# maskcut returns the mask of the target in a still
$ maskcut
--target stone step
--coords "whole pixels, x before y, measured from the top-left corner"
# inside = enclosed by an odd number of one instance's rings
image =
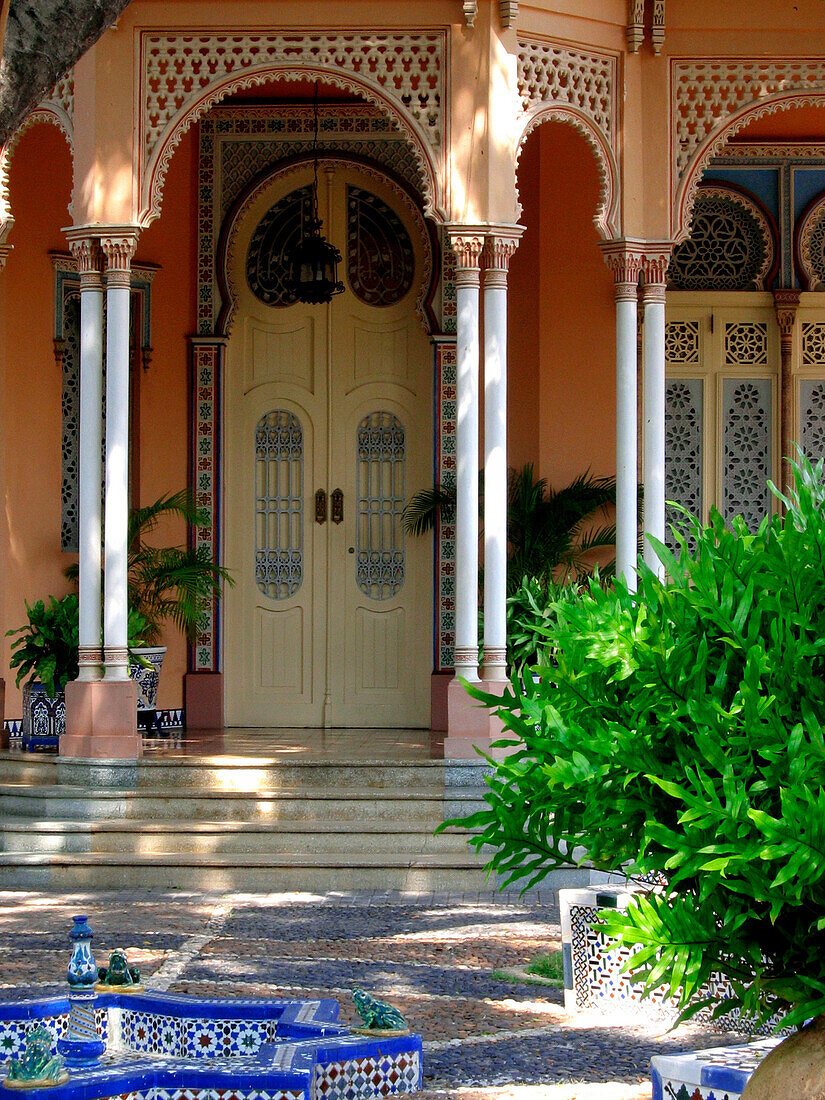
[[[311,761],[296,762],[283,756],[254,758],[217,757],[143,758],[136,763],[101,762],[91,768],[88,761],[67,759],[55,755],[10,753],[0,753],[0,784],[54,785],[58,783],[69,786],[134,787],[138,789],[204,790],[209,792],[252,793],[284,787],[302,790],[338,790],[344,787],[404,791],[410,788],[441,793],[457,769],[461,785],[484,785],[481,776],[485,766],[473,762],[446,765],[443,760],[399,762],[369,761],[347,762]]]
[[[228,791],[214,792],[168,789],[121,791],[59,785],[16,785],[0,784],[0,818],[16,817],[43,820],[96,821],[114,819],[267,822],[416,822],[425,823],[434,829],[444,818],[445,797],[429,790],[407,789],[393,793],[349,787],[328,792],[284,788],[264,789],[255,793]],[[450,796],[449,815],[456,816],[471,812],[478,806],[474,793],[461,791]]]
[[[0,853],[57,854],[97,853],[155,855],[212,855],[247,854],[270,856],[291,852],[310,854],[336,853],[345,861],[352,853],[369,854],[384,859],[395,856],[424,856],[429,853],[466,855],[467,843],[466,834],[459,830],[450,830],[435,837],[429,825],[385,822],[377,825],[358,823],[296,823],[194,822],[190,820],[146,821],[126,820],[92,821],[33,821],[7,817],[0,824]]]
[[[270,892],[312,891],[395,890],[412,892],[449,891],[494,891],[496,882],[487,880],[480,860],[468,850],[464,854],[440,853],[375,858],[368,853],[343,852],[322,854],[295,852],[275,855],[237,854],[230,856],[167,854],[78,853],[74,854],[0,853],[0,875],[4,886],[60,890],[110,887],[128,882],[130,886],[225,891],[244,890]]]

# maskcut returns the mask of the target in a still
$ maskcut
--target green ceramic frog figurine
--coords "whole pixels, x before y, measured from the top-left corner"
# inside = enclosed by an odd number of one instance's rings
[[[27,1033],[25,1051],[21,1058],[11,1060],[6,1081],[10,1083],[19,1082],[18,1088],[24,1083],[41,1082],[56,1084],[68,1080],[68,1075],[63,1067],[63,1058],[59,1055],[51,1055],[52,1038],[48,1030],[41,1023]]]
[[[405,1031],[409,1030],[407,1023],[398,1010],[386,1003],[374,998],[369,994],[355,987],[352,991],[352,996],[357,1010],[366,1028],[376,1030],[399,1031]]]
[[[137,968],[128,966],[126,954],[123,949],[115,949],[110,954],[108,967],[101,967],[98,971],[98,985],[107,988],[113,987],[124,988],[134,987],[140,985],[140,973]]]

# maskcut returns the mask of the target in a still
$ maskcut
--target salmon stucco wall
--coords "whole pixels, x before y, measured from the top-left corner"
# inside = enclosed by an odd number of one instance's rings
[[[172,160],[165,188],[161,217],[141,234],[135,261],[160,265],[152,283],[152,361],[140,380],[140,503],[144,505],[189,485],[189,408],[190,398],[187,337],[195,332],[197,225],[196,179],[197,167],[197,127],[184,137]],[[179,630],[169,623],[164,624],[162,641],[169,646],[160,680],[158,704],[162,709],[182,707],[182,680],[187,664],[187,645]],[[151,539],[159,545],[185,544],[186,530],[182,520],[164,524]]]
[[[8,669],[11,640],[4,634],[26,622],[25,603],[72,591],[62,572],[76,557],[61,552],[61,373],[54,359],[54,273],[49,250],[68,251],[61,229],[71,222],[68,210],[72,187],[71,155],[64,135],[51,124],[37,124],[21,136],[13,152],[10,169],[10,194],[15,223],[10,243],[14,245],[0,278],[3,286],[5,339],[0,347],[0,386],[3,392],[3,416],[0,444],[4,453],[5,476],[2,482],[3,559],[0,580],[0,665],[6,681],[6,717],[20,718],[21,698]]]
[[[538,471],[555,488],[566,484],[589,468],[596,475],[615,473],[615,313],[612,276],[603,260],[593,219],[598,203],[599,185],[596,162],[583,137],[564,123],[546,122],[527,139],[519,167],[519,188],[523,211],[521,221],[526,227],[522,243],[511,263],[509,337],[510,373],[510,466],[534,460]]]

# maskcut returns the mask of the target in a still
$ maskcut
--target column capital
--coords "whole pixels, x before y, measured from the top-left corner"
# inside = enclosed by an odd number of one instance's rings
[[[797,289],[776,289],[773,291],[774,307],[777,321],[780,331],[780,335],[783,342],[792,338],[793,332],[801,298],[801,291]]]
[[[502,227],[492,227],[485,240],[485,244],[480,259],[481,266],[485,273],[485,279],[488,284],[506,285],[506,279],[510,261],[516,250],[524,230],[522,226],[504,226]]]
[[[131,261],[137,248],[138,230],[134,227],[120,227],[114,226],[105,228],[99,239],[101,248],[106,258],[107,283],[109,287],[130,285],[130,275]]]
[[[616,300],[636,300],[639,277],[642,269],[643,254],[642,249],[643,242],[626,239],[599,242],[605,262],[613,275]]]
[[[102,254],[98,240],[93,236],[83,235],[79,232],[66,231],[70,250],[77,263],[81,289],[100,289],[102,285]]]
[[[485,243],[486,227],[465,225],[447,225],[445,229],[452,249],[456,255],[458,270],[466,269],[478,271],[479,267],[479,260]]]
[[[648,287],[660,287],[663,293],[666,284],[667,274],[674,246],[672,241],[646,241],[642,247],[642,273],[644,277],[643,296]],[[657,298],[657,293],[653,290],[650,297]]]

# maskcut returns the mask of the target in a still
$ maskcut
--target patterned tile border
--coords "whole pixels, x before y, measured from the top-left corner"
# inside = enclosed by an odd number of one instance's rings
[[[185,714],[183,708],[159,709],[157,713],[161,729],[166,730],[181,729],[185,728]],[[22,719],[4,719],[4,731],[13,739],[22,738]]]

